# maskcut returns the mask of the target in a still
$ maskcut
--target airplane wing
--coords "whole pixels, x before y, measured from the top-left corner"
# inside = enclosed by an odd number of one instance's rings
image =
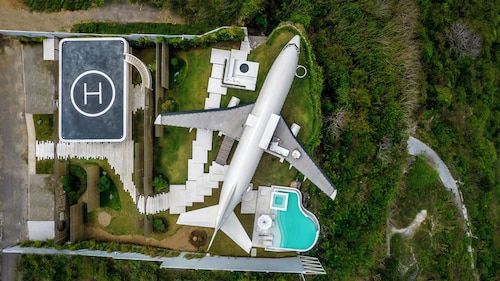
[[[266,152],[278,157],[284,159],[288,162],[300,172],[321,190],[334,200],[337,193],[336,187],[331,183],[321,170],[313,161],[295,137],[284,120],[281,117],[280,119],[274,133],[273,138]]]
[[[189,128],[193,128],[206,129],[214,131],[219,131],[228,136],[238,141],[242,133],[244,124],[253,107],[253,103],[248,105],[239,106],[228,108],[181,112],[173,112],[163,113],[158,116],[155,121],[155,125],[165,125]]]

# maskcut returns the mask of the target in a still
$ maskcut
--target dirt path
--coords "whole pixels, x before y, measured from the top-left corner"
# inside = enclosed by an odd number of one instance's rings
[[[125,22],[151,22],[182,23],[183,19],[166,9],[155,9],[144,5],[113,3],[100,8],[93,8],[81,11],[65,11],[50,13],[32,12],[22,4],[22,0],[0,0],[0,29],[30,30],[37,31],[68,31],[76,23],[87,21],[102,21]]]
[[[195,247],[189,243],[189,235],[192,231],[196,229],[195,227],[186,226],[182,226],[175,234],[167,238],[162,240],[158,240],[150,237],[145,237],[141,235],[113,235],[103,230],[96,227],[88,226],[85,229],[86,236],[88,239],[92,239],[100,241],[108,241],[115,242],[136,244],[143,245],[147,245],[166,248],[170,249],[174,249],[184,251],[189,251],[193,252],[197,251],[196,247]]]

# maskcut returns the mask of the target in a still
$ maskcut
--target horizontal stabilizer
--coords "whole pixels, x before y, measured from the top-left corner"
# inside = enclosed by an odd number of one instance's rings
[[[219,205],[215,205],[209,207],[203,208],[188,212],[180,214],[176,224],[195,226],[215,228],[215,225],[219,207]]]
[[[252,243],[248,235],[237,217],[233,211],[227,219],[223,225],[222,224],[221,230],[227,235],[237,244],[249,254],[252,247]]]

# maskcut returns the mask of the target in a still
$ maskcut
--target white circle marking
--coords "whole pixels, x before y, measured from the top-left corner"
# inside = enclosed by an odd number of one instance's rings
[[[295,76],[300,79],[305,77],[307,74],[307,70],[303,65],[299,65],[296,67]],[[301,75],[297,74],[297,70],[300,70],[298,69],[303,69],[304,73]]]
[[[71,101],[76,110],[82,114],[83,115],[90,117],[96,117],[102,115],[108,111],[112,106],[114,102],[115,96],[115,88],[114,84],[111,79],[108,75],[100,71],[96,70],[90,70],[80,74],[74,81],[72,84],[70,92],[71,100]],[[104,77],[108,80],[111,85],[112,91],[112,96],[110,104],[103,110],[100,112],[94,113],[90,113],[86,112],[79,108],[79,107],[76,103],[74,97],[74,89],[76,85],[77,82],[84,76],[88,75],[89,74],[98,74]]]

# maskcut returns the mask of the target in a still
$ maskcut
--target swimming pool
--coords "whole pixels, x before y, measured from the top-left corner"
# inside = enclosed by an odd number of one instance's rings
[[[273,248],[284,250],[300,251],[302,252],[310,250],[316,244],[319,234],[319,225],[315,216],[311,213],[303,208],[301,200],[301,195],[299,191],[295,189],[280,189],[282,188],[274,190],[271,203],[274,204],[277,197],[282,198],[277,200],[278,203],[286,202],[287,204],[283,210],[283,204],[278,204],[281,208],[274,208],[276,211],[276,220],[277,226],[274,237]],[[283,194],[287,194],[286,198]]]

